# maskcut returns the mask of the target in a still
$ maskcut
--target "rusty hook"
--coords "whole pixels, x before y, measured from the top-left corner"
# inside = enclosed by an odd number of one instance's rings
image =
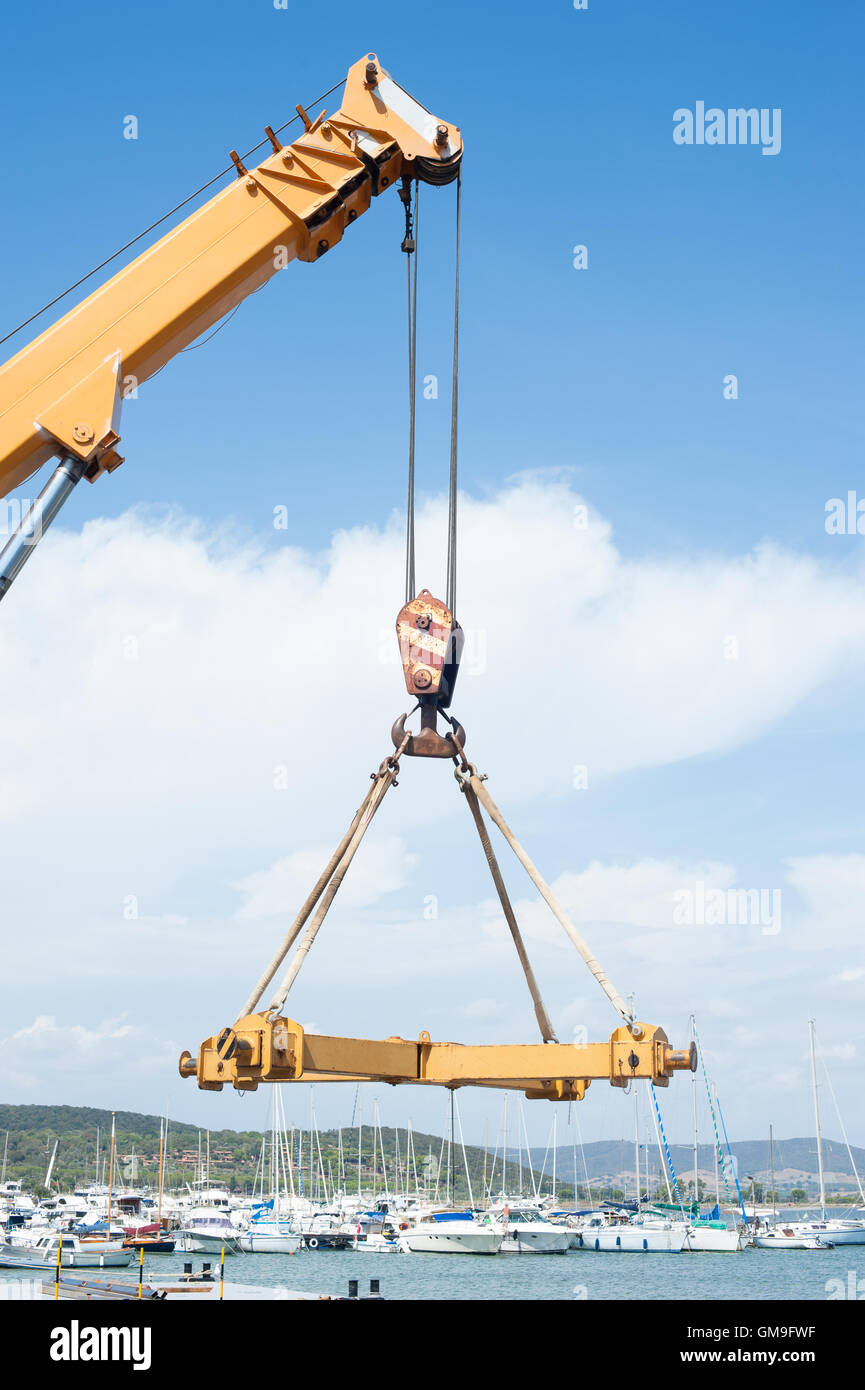
[[[403,714],[393,723],[391,735],[395,747],[399,747],[405,738],[409,738],[404,751],[407,756],[439,757],[453,759],[454,755],[454,743],[451,735],[443,736],[437,732],[436,704],[432,701],[421,703],[421,729],[417,735],[406,734],[405,722],[409,715]],[[459,721],[452,721],[454,733],[459,741],[460,747],[464,745],[466,737],[465,731]]]

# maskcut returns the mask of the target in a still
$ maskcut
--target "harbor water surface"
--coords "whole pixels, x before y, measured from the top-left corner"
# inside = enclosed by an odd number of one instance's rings
[[[357,1280],[360,1295],[368,1294],[370,1279],[379,1279],[382,1296],[390,1300],[635,1300],[818,1300],[865,1296],[865,1246],[846,1246],[823,1251],[773,1251],[750,1248],[737,1254],[609,1254],[573,1251],[563,1256],[376,1255],[356,1252],[299,1251],[296,1255],[248,1255],[225,1258],[225,1282],[281,1288],[314,1294],[347,1295],[349,1280]],[[203,1263],[201,1255],[145,1256],[143,1277],[179,1274],[190,1260],[197,1273]],[[75,1271],[76,1277],[137,1283],[137,1265],[124,1270]],[[1,1270],[2,1283],[21,1280],[21,1271]],[[218,1279],[218,1261],[211,1263]],[[50,1282],[50,1274],[37,1276]]]

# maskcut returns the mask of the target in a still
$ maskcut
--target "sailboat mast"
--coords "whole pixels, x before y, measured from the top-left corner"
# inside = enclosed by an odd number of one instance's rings
[[[454,1200],[455,1186],[454,1159],[454,1090],[450,1089],[450,1140],[448,1164],[448,1205]]]
[[[814,1020],[809,1020],[809,1034],[815,1120],[821,1212],[823,1221],[825,1218],[825,1190],[822,1151],[822,1141],[819,1108],[816,1065],[815,1044],[815,1025]]]
[[[638,1093],[636,1085],[632,1080],[634,1103],[634,1134],[635,1156],[635,1191],[637,1210],[641,1209],[640,1189],[639,1132],[638,1101]]]
[[[112,1200],[113,1172],[115,1145],[115,1112],[112,1112],[112,1121],[110,1145],[107,1216],[107,1232],[110,1239],[111,1204]]]
[[[693,1072],[691,1077],[692,1091],[693,1133],[694,1188],[694,1199],[699,1202],[698,1157],[697,1097],[697,1081],[696,1072]],[[695,1016],[693,1013],[690,1017],[690,1024],[691,1040],[695,1042],[696,1036]]]
[[[384,1193],[385,1201],[389,1203],[390,1199],[385,1150],[383,1135],[378,1107],[378,1103],[376,1100],[376,1117],[378,1122],[379,1138],[383,1175]]]
[[[488,1141],[489,1121],[487,1116],[485,1123],[484,1152],[483,1179],[483,1197],[485,1206],[488,1200],[487,1187],[487,1169],[488,1147]]]
[[[309,1143],[309,1189],[310,1199],[318,1199],[319,1195],[319,1186],[316,1180],[315,1191],[313,1186],[314,1174],[314,1152],[313,1148],[314,1136],[314,1117],[312,1087],[310,1090],[310,1120]]]
[[[502,1190],[505,1196],[507,1195],[506,1162],[507,1158],[508,1128],[508,1094],[505,1092],[503,1103],[503,1146],[502,1169]]]
[[[161,1216],[163,1193],[164,1165],[164,1126],[162,1116],[160,1119],[159,1171],[158,1182],[158,1204],[157,1225],[161,1230]]]
[[[413,1147],[412,1124],[410,1119],[407,1123],[406,1136],[406,1169],[405,1192],[406,1201],[408,1201],[410,1192],[410,1177],[411,1167],[414,1161],[413,1154],[414,1152]],[[418,1186],[415,1178],[415,1188]]]
[[[518,1153],[518,1196],[522,1198],[523,1192],[523,1140],[519,1123],[517,1129]],[[522,1105],[520,1102],[518,1112],[518,1117],[524,1126],[525,1122]]]
[[[719,1145],[717,1141],[717,1129],[715,1126],[716,1140],[714,1147],[714,1172],[715,1184],[716,1204],[720,1212],[719,1161]],[[716,1101],[715,1082],[711,1083],[711,1092],[713,1116],[717,1107]]]
[[[635,1195],[637,1211],[641,1210],[640,1191],[639,1137],[638,1102],[638,1090],[633,1079],[631,1085],[633,1093],[634,1108],[634,1140],[635,1162]],[[636,1018],[635,1007],[635,994],[630,994],[629,1001],[632,1018]]]
[[[776,1223],[777,1218],[776,1213],[775,1179],[774,1147],[773,1136],[773,1127],[770,1123],[769,1130],[770,1160],[770,1165],[772,1189],[772,1198],[773,1228]]]
[[[377,1101],[374,1101],[373,1110],[373,1143],[372,1166],[372,1205],[375,1207],[377,1171],[378,1139],[377,1114]]]

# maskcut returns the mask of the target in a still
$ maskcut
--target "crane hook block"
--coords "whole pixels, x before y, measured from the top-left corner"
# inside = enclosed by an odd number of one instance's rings
[[[423,703],[434,703],[438,708],[447,709],[451,702],[464,643],[464,632],[445,603],[435,597],[425,588],[404,606],[397,615],[396,628],[407,693]]]

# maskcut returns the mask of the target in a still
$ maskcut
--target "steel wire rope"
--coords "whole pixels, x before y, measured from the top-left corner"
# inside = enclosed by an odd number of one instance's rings
[[[7,341],[88,280],[153,231],[237,167],[231,163],[175,206],[73,283],[6,334],[0,338],[0,345]],[[307,104],[307,108],[314,108],[345,83],[344,77],[320,96]],[[243,162],[267,145],[270,141],[265,138],[240,157]],[[279,134],[301,118],[298,114],[276,129],[273,134]]]

